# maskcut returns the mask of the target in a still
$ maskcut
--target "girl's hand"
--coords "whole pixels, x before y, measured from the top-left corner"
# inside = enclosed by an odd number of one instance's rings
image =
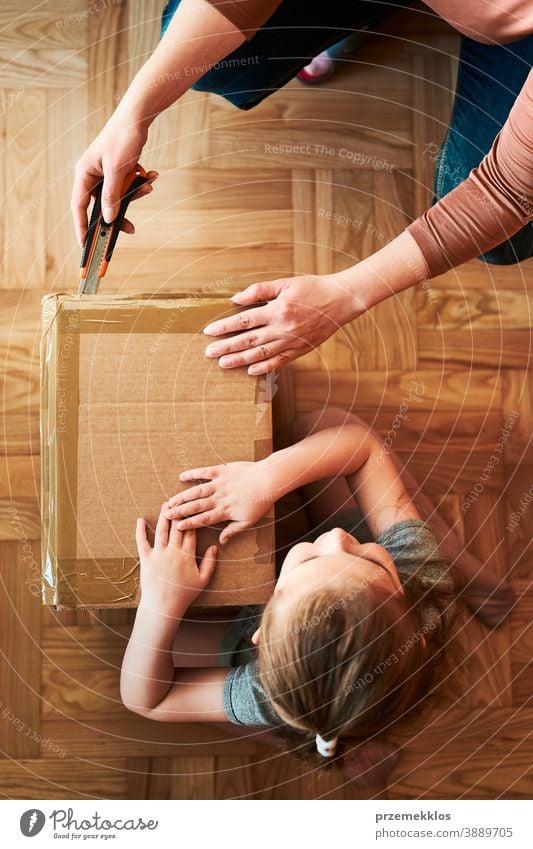
[[[267,373],[307,353],[325,341],[343,325],[365,311],[364,306],[354,295],[341,273],[322,276],[311,275],[254,284],[231,298],[236,304],[254,307],[206,326],[203,332],[210,337],[234,333],[233,337],[211,342],[205,352],[208,357],[218,358],[221,368],[248,367],[248,374],[259,375]],[[262,300],[270,302],[262,306],[253,306]]]
[[[248,462],[233,462],[228,464],[205,468],[199,468],[186,471],[180,474],[180,481],[205,480],[202,484],[193,486],[169,499],[166,517],[177,520],[177,527],[182,530],[200,527],[226,521],[231,522],[220,534],[219,540],[222,545],[242,531],[254,525],[269,509],[276,497],[265,471],[260,463]]]
[[[140,560],[141,604],[145,610],[176,618],[182,617],[185,611],[208,585],[216,566],[217,546],[211,546],[205,553],[199,567],[196,562],[196,532],[192,530],[178,531],[177,522],[168,520],[165,515],[169,503],[162,506],[156,528],[153,548],[149,543],[146,534],[146,521],[142,518],[137,519],[136,534],[136,542]]]

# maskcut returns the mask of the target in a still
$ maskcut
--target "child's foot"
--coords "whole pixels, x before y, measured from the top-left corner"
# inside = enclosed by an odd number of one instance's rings
[[[477,583],[465,588],[463,595],[465,603],[479,619],[487,625],[494,628],[502,624],[512,610],[515,602],[515,596],[512,587],[508,582],[503,581],[492,589],[480,587]]]

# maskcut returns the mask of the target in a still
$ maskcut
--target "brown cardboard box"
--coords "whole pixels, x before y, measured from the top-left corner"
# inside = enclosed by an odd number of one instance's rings
[[[206,338],[201,331],[208,322],[232,313],[227,298],[140,295],[124,296],[51,295],[43,300],[43,333],[41,351],[42,528],[44,603],[61,607],[135,607],[139,597],[138,560],[134,537],[136,517],[145,516],[153,527],[162,502],[185,487],[177,477],[184,469],[239,460],[259,460],[271,452],[270,380],[250,378],[244,370],[222,371],[216,362],[205,357]],[[273,551],[273,514],[220,549],[219,564],[209,589],[198,599],[197,606],[266,602],[271,595],[274,578]],[[218,537],[218,530],[207,528],[198,532],[200,553]]]

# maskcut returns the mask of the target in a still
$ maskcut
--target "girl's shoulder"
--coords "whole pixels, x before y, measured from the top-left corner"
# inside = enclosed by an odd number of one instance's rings
[[[427,523],[423,520],[417,519],[408,519],[397,522],[384,531],[375,541],[386,549],[394,562],[401,578],[417,572],[433,582],[447,579],[449,567],[442,558],[437,540]]]
[[[224,712],[229,721],[235,724],[249,726],[276,727],[282,724],[274,710],[259,680],[257,660],[254,660],[232,668],[228,672],[223,684],[223,706]]]

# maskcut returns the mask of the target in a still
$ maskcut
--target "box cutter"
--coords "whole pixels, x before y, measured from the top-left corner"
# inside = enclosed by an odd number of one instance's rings
[[[107,224],[103,219],[101,207],[101,199],[103,179],[97,184],[95,198],[81,260],[80,280],[78,294],[96,294],[101,279],[105,274],[114,249],[127,208],[133,196],[139,188],[147,182],[147,174],[139,163],[133,171],[126,176],[122,185],[120,206],[118,214],[113,222]]]

